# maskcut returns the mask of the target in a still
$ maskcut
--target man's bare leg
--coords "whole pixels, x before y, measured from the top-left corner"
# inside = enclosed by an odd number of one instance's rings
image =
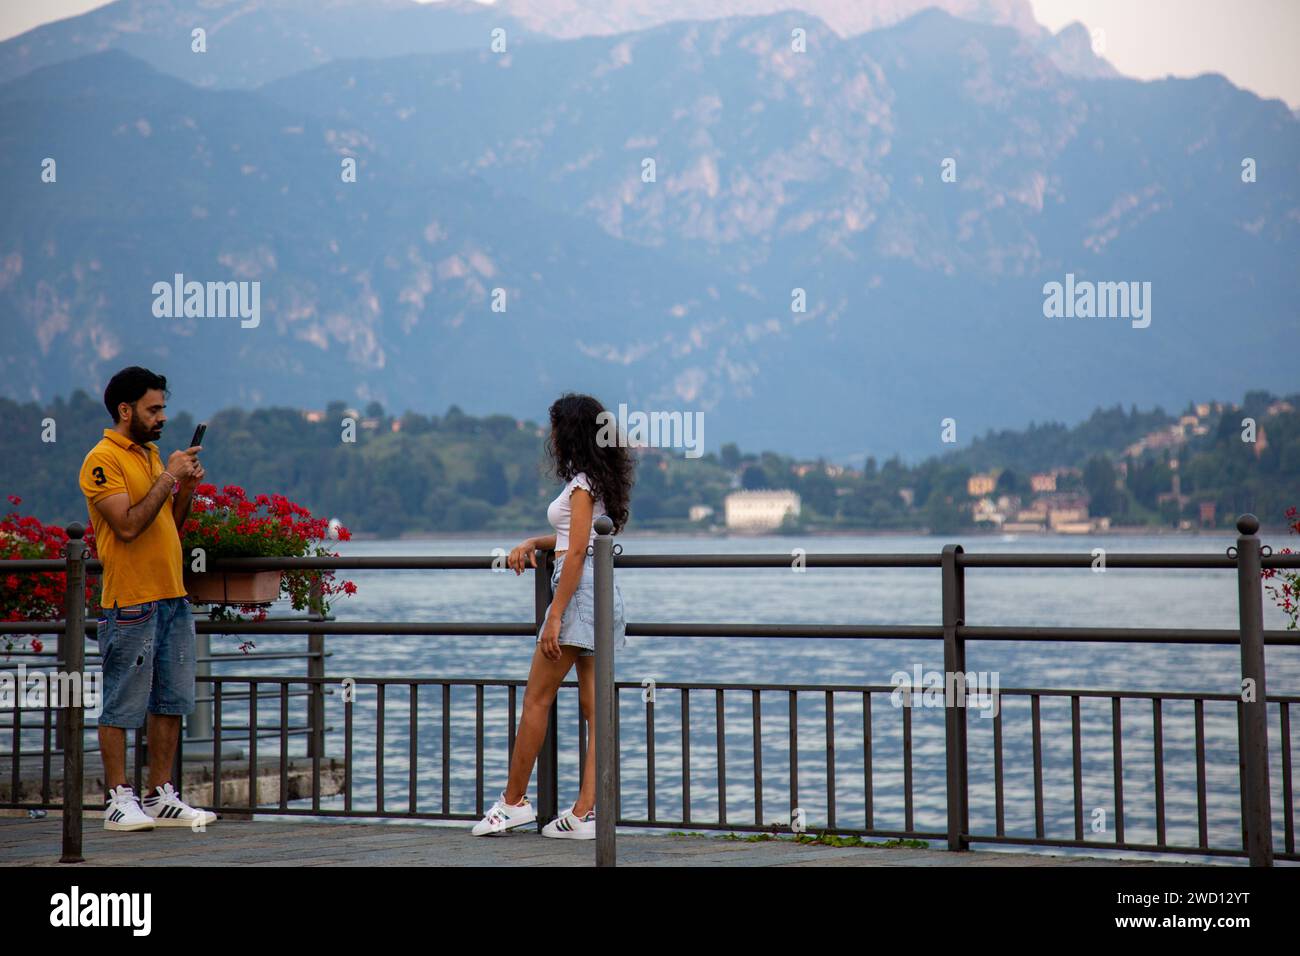
[[[116,786],[126,785],[125,768],[125,728],[100,725],[98,729],[98,736],[102,761],[106,791],[112,791]]]
[[[181,721],[179,715],[161,715],[150,713],[148,717],[147,731],[149,768],[147,795],[154,793],[155,789],[171,779]],[[178,781],[171,781],[177,787]]]

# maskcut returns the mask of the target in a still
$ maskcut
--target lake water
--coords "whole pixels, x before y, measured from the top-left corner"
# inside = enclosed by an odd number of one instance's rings
[[[720,622],[938,625],[942,619],[938,569],[712,570],[618,569],[629,622]],[[967,570],[967,624],[998,625],[1236,628],[1236,575],[1229,571],[1110,569]],[[616,660],[617,680],[885,685],[896,671],[943,671],[942,642],[917,640],[630,638]],[[971,641],[967,650],[967,670],[997,672],[1001,687],[1237,692],[1240,663],[1236,647]],[[338,620],[532,621],[533,575],[479,571],[348,572],[359,592],[334,604]],[[329,637],[329,675],[526,679],[533,649],[532,637],[339,637]],[[682,537],[620,535],[625,553],[713,553],[938,552],[947,539],[926,536]],[[1152,708],[1146,700],[1123,700],[1124,834],[1128,842],[1156,842]],[[1191,702],[1169,701],[1162,706],[1168,843],[1195,844],[1197,819],[1194,727]],[[1205,705],[1210,845],[1240,845],[1235,704],[1210,702]],[[1225,536],[1009,536],[961,538],[967,552],[1138,552],[1221,553],[1233,540]],[[1099,843],[1115,839],[1110,700],[1082,700],[1084,837]],[[1069,699],[1041,699],[1046,833],[1050,839],[1075,837]],[[884,693],[871,698],[875,828],[904,829],[902,713]],[[1029,698],[1009,696],[1002,699],[1006,833],[1035,834]],[[834,700],[836,816],[841,827],[865,825],[862,696],[839,692]],[[945,828],[943,709],[912,709],[915,827],[941,833]],[[799,795],[810,830],[826,824],[825,694],[811,691],[797,695]],[[748,690],[724,695],[727,819],[754,824],[752,709]],[[788,694],[774,690],[762,696],[763,822],[790,821]],[[690,698],[691,815],[694,820],[718,819],[715,699],[712,691],[693,691]],[[660,688],[656,696],[656,819],[680,819],[682,810],[680,691]],[[647,817],[645,705],[637,688],[620,692],[622,818]],[[994,833],[992,720],[968,715],[970,818],[974,833]],[[471,687],[452,691],[452,811],[474,811],[474,693]],[[441,809],[441,690],[421,689],[417,777],[421,810]],[[394,688],[385,697],[385,802],[390,807],[407,807],[407,688]],[[487,554],[516,540],[467,538],[339,543],[344,555]],[[486,736],[484,802],[489,805],[504,785],[507,766],[506,691],[489,687],[485,699]],[[354,807],[374,806],[374,688],[361,686],[356,700]],[[577,687],[560,693],[560,799],[565,807],[577,794]],[[1267,649],[1268,689],[1272,695],[1300,693],[1300,647]],[[1277,706],[1269,712],[1276,849],[1282,847],[1280,731]],[[341,754],[342,709],[336,697],[329,701],[330,754]],[[239,661],[222,667],[221,674],[278,673],[276,662]],[[259,638],[259,651],[300,648],[300,638]],[[1265,628],[1284,629],[1285,618],[1266,596]],[[213,636],[213,651],[233,649],[236,638]],[[1300,721],[1292,720],[1293,754]]]

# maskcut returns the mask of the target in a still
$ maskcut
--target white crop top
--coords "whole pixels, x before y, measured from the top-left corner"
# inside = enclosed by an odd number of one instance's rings
[[[590,482],[584,471],[580,472],[570,480],[548,507],[546,516],[556,532],[555,551],[567,551],[569,547],[569,532],[571,520],[571,509],[570,496],[573,488],[582,487],[594,496]],[[596,500],[593,505],[592,524],[587,545],[593,544],[596,534],[594,525],[596,517],[606,514],[602,500]]]

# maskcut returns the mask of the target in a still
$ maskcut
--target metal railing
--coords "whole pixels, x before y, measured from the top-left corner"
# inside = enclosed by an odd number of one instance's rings
[[[1295,847],[1290,708],[1300,697],[1266,693],[1264,647],[1300,645],[1296,632],[1263,631],[1262,568],[1300,568],[1300,555],[1262,554],[1254,516],[1239,519],[1237,543],[1224,554],[1107,554],[1106,568],[1235,570],[1238,582],[1238,630],[1176,628],[1002,627],[966,624],[965,575],[967,568],[1090,568],[1095,558],[1085,554],[970,554],[951,544],[937,554],[806,554],[804,567],[939,569],[943,615],[939,625],[627,623],[631,636],[943,641],[944,671],[958,691],[943,704],[944,827],[918,828],[915,817],[916,754],[912,694],[901,695],[902,828],[876,827],[880,780],[872,699],[886,694],[899,703],[895,685],[659,682],[654,691],[679,693],[681,813],[667,820],[658,811],[655,695],[638,683],[613,680],[613,571],[618,568],[789,568],[789,555],[623,555],[613,544],[608,517],[598,518],[592,554],[595,589],[597,782],[597,815],[596,864],[615,863],[615,826],[771,832],[775,825],[763,822],[764,766],[763,703],[784,697],[789,814],[805,829],[865,836],[942,840],[956,853],[982,843],[1247,857],[1255,867],[1300,860]],[[308,644],[306,657],[306,676],[199,674],[197,681],[212,706],[211,734],[180,739],[174,771],[178,780],[200,744],[210,742],[211,808],[227,813],[463,820],[482,816],[488,757],[489,693],[495,717],[504,706],[506,760],[513,754],[521,680],[325,675],[325,639],[332,635],[535,636],[550,602],[553,553],[538,551],[533,623],[335,621],[323,618],[315,602],[310,620],[199,624],[199,631],[246,635],[306,635]],[[1034,835],[1008,834],[1002,710],[991,721],[993,830],[981,833],[970,826],[967,641],[1027,641],[1237,645],[1243,695],[1196,692],[1014,687],[999,690],[1001,698],[1029,703],[1032,735]],[[43,719],[44,771],[41,802],[18,801],[22,727],[20,709],[13,714],[12,799],[1,807],[64,809],[62,861],[81,861],[84,714],[79,706],[57,711],[64,731],[62,804],[50,794],[51,719],[47,708]],[[1211,844],[1208,829],[1207,705],[1235,705],[1241,825],[1241,846]],[[79,599],[88,568],[80,525],[72,525],[64,561],[5,561],[5,571],[67,571],[69,601],[63,622],[0,624],[0,632],[62,632],[58,663],[72,674],[84,670],[84,636],[95,632]],[[1193,705],[1198,839],[1194,844],[1167,840],[1165,706]],[[1155,842],[1126,839],[1123,700],[1145,701],[1150,708]],[[1083,706],[1109,701],[1115,839],[1085,840]],[[1070,702],[1073,837],[1048,836],[1044,784],[1043,705]],[[239,559],[213,562],[214,570],[492,569],[492,556]],[[718,813],[703,819],[692,813],[691,699],[701,693],[713,695]],[[728,816],[728,695],[748,697],[754,794],[753,823]],[[860,704],[861,727],[863,827],[847,825],[838,814],[837,732],[845,696]],[[808,826],[803,814],[810,795],[799,774],[799,695],[820,699],[824,725],[824,826]],[[621,695],[641,693],[645,725],[645,816],[622,814]],[[537,762],[539,826],[559,813],[559,694]],[[1277,706],[1284,850],[1274,854],[1268,706]],[[439,792],[433,809],[421,796],[422,727],[436,721]],[[473,745],[457,743],[455,696],[473,690]],[[393,806],[386,777],[389,762],[401,759],[406,780],[405,806]],[[222,742],[247,741],[246,766],[231,770]],[[389,706],[407,717],[396,744],[386,738]],[[473,762],[473,810],[457,805],[452,788],[464,788]],[[585,771],[587,724],[578,715],[578,777]],[[357,724],[373,725],[373,745],[358,753]],[[421,698],[438,687],[435,717],[421,715]],[[146,742],[136,733],[135,778],[139,786]],[[355,770],[373,754],[373,771],[359,782]],[[329,701],[342,709],[341,724],[329,722]],[[279,723],[260,722],[265,700]]]

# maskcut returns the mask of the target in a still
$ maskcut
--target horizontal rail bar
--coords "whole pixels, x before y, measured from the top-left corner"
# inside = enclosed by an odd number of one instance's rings
[[[528,679],[452,677],[370,676],[345,675],[320,677],[273,675],[201,675],[196,678],[199,682],[245,684],[251,682],[281,684],[324,685],[328,688],[347,679],[359,686],[395,685],[525,687]],[[1062,688],[998,687],[998,695],[1038,695],[1050,697],[1080,697],[1140,699],[1239,701],[1241,695],[1229,692]],[[868,693],[891,693],[899,688],[891,684],[812,684],[733,682],[702,682],[655,680],[656,689],[744,691]],[[1300,703],[1300,695],[1267,694],[1267,702]],[[641,691],[643,686],[640,681],[615,681],[616,689]],[[561,682],[562,687],[578,687],[576,679]],[[914,688],[920,694],[924,688]]]
[[[208,566],[211,571],[299,570],[495,570],[504,573],[494,555],[311,557],[271,557],[214,559]],[[789,568],[793,559],[791,554],[623,554],[613,557],[615,567],[638,568]],[[941,568],[941,554],[909,553],[811,553],[800,556],[800,564],[810,567],[875,568]],[[1235,569],[1236,559],[1223,554],[1155,553],[1106,553],[1106,568],[1155,569]],[[1095,560],[1092,554],[1071,554],[962,552],[957,558],[958,566],[992,568],[1090,568]],[[67,567],[64,561],[56,559],[21,559],[2,562],[7,573],[61,572]],[[1263,568],[1300,568],[1300,553],[1266,555],[1260,560]],[[102,574],[102,563],[97,560],[86,560],[86,574]]]
[[[533,623],[493,622],[292,621],[279,624],[252,622],[198,623],[198,633],[277,636],[316,634],[343,636],[464,636],[493,637],[532,636],[537,632]],[[628,622],[625,633],[632,636],[712,638],[943,639],[942,625],[827,625],[690,622],[682,623]],[[1056,627],[1046,626],[1011,627],[958,625],[957,635],[966,640],[1094,642],[1164,644],[1240,644],[1239,631],[1228,629]],[[273,653],[255,651],[212,654],[209,660],[244,659],[313,659],[321,655],[312,651]],[[0,622],[0,633],[63,632],[61,621],[31,624]],[[1268,630],[1263,632],[1266,645],[1300,646],[1300,631]],[[93,625],[87,622],[86,633],[93,633]]]

